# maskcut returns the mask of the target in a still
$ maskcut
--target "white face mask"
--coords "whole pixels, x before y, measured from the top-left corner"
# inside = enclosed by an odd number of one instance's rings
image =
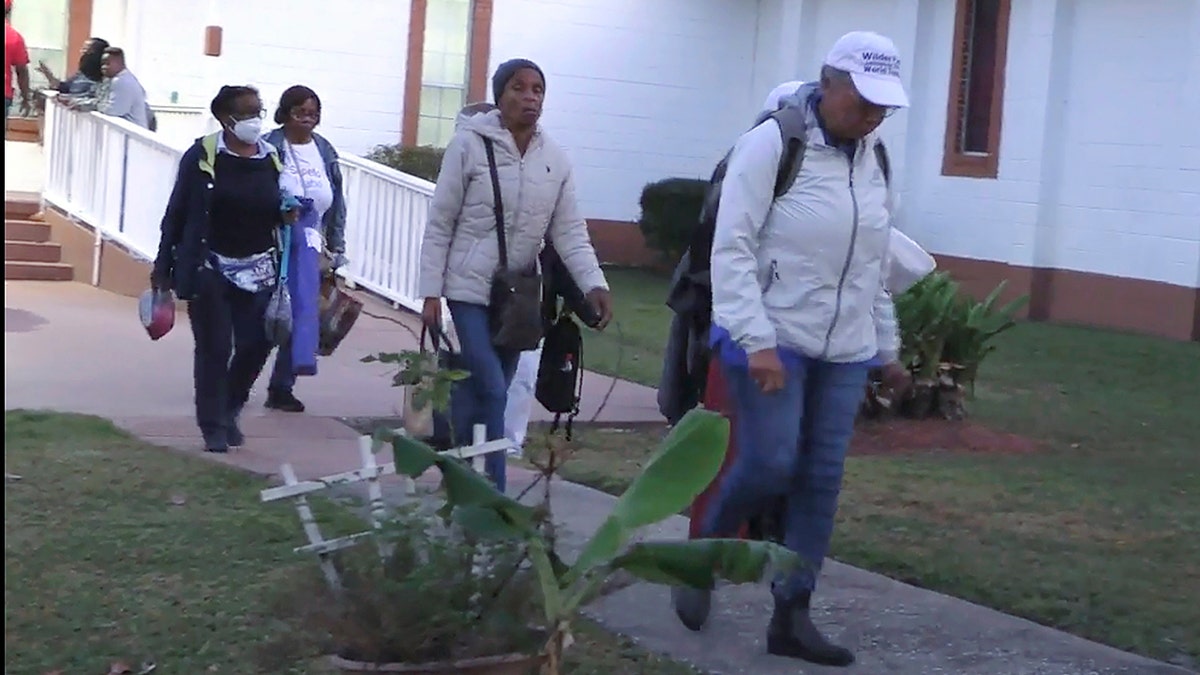
[[[261,135],[262,119],[254,116],[253,118],[237,121],[232,125],[231,130],[236,137],[243,142],[249,144],[256,143]]]

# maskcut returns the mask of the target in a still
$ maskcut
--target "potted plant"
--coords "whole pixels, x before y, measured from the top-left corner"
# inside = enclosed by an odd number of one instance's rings
[[[583,605],[593,598],[615,571],[623,571],[652,582],[712,589],[718,577],[736,583],[757,582],[770,570],[786,570],[801,564],[799,557],[770,542],[720,539],[630,542],[636,531],[681,512],[715,478],[725,455],[729,431],[728,421],[712,412],[699,409],[691,411],[671,430],[638,478],[633,481],[574,562],[569,565],[555,553],[552,533],[546,528],[551,519],[546,506],[534,509],[498,492],[491,483],[460,460],[437,452],[425,444],[402,433],[381,430],[375,437],[392,445],[397,473],[416,477],[435,467],[441,472],[446,503],[439,512],[464,532],[483,540],[518,544],[536,579],[542,622],[548,629],[541,651],[543,675],[560,675],[563,651],[572,641],[571,625]]]
[[[320,644],[342,672],[388,672],[415,675],[522,675],[537,667],[543,675],[560,675],[563,652],[572,642],[572,624],[582,606],[594,598],[616,571],[622,571],[652,582],[712,589],[718,577],[736,583],[757,582],[770,570],[787,570],[802,563],[797,556],[771,542],[734,540],[631,541],[637,531],[683,511],[716,476],[726,453],[730,425],[722,416],[695,409],[674,426],[639,477],[633,481],[574,562],[568,565],[556,552],[548,488],[563,455],[548,439],[549,460],[540,466],[546,492],[539,506],[531,507],[498,492],[490,482],[464,462],[402,432],[387,429],[376,432],[376,441],[392,445],[396,474],[417,478],[435,466],[443,477],[437,503],[403,509],[374,535],[379,546],[343,550],[338,563],[340,583],[335,587],[323,583],[314,569],[307,591],[290,595],[308,603],[307,610],[289,610],[306,645]],[[394,384],[417,388],[412,397],[439,410],[447,407],[451,384],[464,376],[460,371],[436,368],[435,354],[406,353],[377,355],[363,360],[399,365]]]
[[[314,569],[287,584],[286,606],[276,608],[288,617],[286,640],[277,640],[269,649],[292,646],[290,657],[321,652],[338,673],[372,672],[417,675],[526,675],[544,660],[539,654],[549,632],[539,624],[540,608],[536,602],[537,580],[516,542],[477,538],[418,504],[396,509],[373,535],[377,546],[360,546],[340,551],[335,559],[339,583],[333,587]]]

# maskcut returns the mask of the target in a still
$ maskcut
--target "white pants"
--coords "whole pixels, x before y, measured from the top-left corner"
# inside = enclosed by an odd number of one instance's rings
[[[535,402],[535,386],[542,350],[541,344],[534,350],[522,352],[512,381],[508,390],[505,414],[505,436],[515,444],[511,454],[518,455],[526,437],[527,429]]]

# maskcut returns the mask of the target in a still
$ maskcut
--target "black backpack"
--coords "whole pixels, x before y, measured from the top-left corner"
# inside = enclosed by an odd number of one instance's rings
[[[544,339],[535,388],[535,399],[549,412],[555,414],[550,433],[557,431],[563,414],[567,416],[565,431],[567,440],[571,439],[574,418],[578,415],[581,398],[583,346],[581,329],[569,312],[564,311],[547,330]]]

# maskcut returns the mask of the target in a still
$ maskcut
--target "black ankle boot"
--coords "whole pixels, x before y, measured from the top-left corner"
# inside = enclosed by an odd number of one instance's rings
[[[272,389],[268,391],[268,396],[265,405],[268,409],[272,409],[292,413],[300,413],[305,411],[305,405],[289,390],[276,390]]]
[[[768,630],[767,642],[769,654],[800,659],[819,665],[841,667],[850,666],[856,659],[850,650],[830,643],[819,631],[812,622],[809,613],[810,595],[806,594],[790,602],[782,602],[776,598],[774,611]]]

